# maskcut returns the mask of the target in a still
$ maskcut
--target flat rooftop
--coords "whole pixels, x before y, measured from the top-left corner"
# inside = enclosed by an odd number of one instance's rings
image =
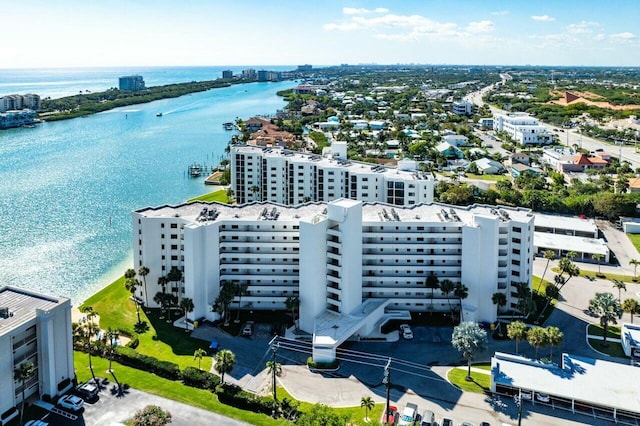
[[[556,215],[551,215],[535,213],[535,226],[540,227],[560,229],[577,231],[591,233],[597,236],[598,227],[593,219],[583,219],[576,217]]]
[[[173,206],[169,205],[144,208],[134,211],[142,216],[152,218],[166,218],[175,217],[195,223],[214,223],[218,221],[249,221],[272,220],[298,222],[303,219],[310,220],[319,215],[325,215],[328,203],[322,202],[309,203],[293,206],[289,206],[268,202],[254,202],[242,205],[230,205],[214,202],[210,203],[197,201]],[[449,222],[473,225],[473,215],[506,218],[521,222],[528,222],[532,217],[530,210],[521,208],[499,207],[483,205],[475,205],[464,207],[436,203],[430,204],[424,204],[408,207],[397,206],[379,202],[369,203],[364,202],[362,207],[363,223],[372,222],[378,223],[382,222],[437,223]],[[333,202],[345,206],[361,203],[360,201],[348,199],[340,199]],[[207,220],[199,220],[205,208],[208,212],[215,208],[216,215]],[[271,216],[271,212],[276,212],[277,216]]]
[[[604,240],[584,237],[566,235],[541,232],[534,232],[534,246],[557,250],[574,251],[577,253],[588,253],[592,254],[597,253],[605,256],[609,254],[609,250]]]
[[[13,287],[4,287],[0,289],[0,308],[8,308],[8,317],[0,316],[0,335],[18,327],[23,324],[33,320],[36,316],[36,309],[47,311],[59,305],[69,301],[69,299],[52,297]]]
[[[626,364],[612,362],[567,354],[562,355],[562,366],[543,363],[539,361],[514,355],[496,352],[491,363],[492,379],[496,384],[539,392],[602,406],[612,407],[636,413],[640,411],[638,392],[637,388],[640,381],[640,368]]]
[[[244,145],[233,147],[235,151],[240,152],[261,154],[266,158],[285,158],[292,163],[312,163],[324,168],[340,168],[345,169],[351,174],[369,174],[374,173],[382,175],[386,178],[409,180],[433,180],[431,174],[414,171],[401,171],[396,168],[392,168],[376,164],[346,160],[341,160],[325,157],[319,155],[302,153],[278,148],[266,148]]]

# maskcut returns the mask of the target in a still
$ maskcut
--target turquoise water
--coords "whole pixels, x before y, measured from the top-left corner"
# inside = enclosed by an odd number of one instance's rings
[[[48,97],[57,98],[77,94],[88,90],[93,92],[106,90],[112,87],[118,87],[118,80],[120,76],[136,74],[143,76],[147,87],[185,82],[211,80],[221,78],[223,70],[232,70],[235,75],[240,73],[244,69],[251,68],[256,70],[263,69],[275,71],[287,71],[295,69],[295,66],[228,66],[204,67],[138,67],[74,68],[0,69],[0,95],[34,93],[38,94],[43,98]]]
[[[42,124],[33,128],[13,129],[0,132],[0,285],[12,285],[71,298],[76,304],[122,273],[131,263],[131,233],[130,212],[141,207],[180,202],[209,191],[201,179],[187,178],[186,171],[191,162],[216,166],[232,133],[224,130],[221,123],[258,114],[271,114],[284,106],[283,100],[275,95],[277,91],[294,86],[293,82],[238,85],[109,111],[88,117]]]

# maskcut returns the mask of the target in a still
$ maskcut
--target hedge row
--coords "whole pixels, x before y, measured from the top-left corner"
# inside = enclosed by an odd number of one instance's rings
[[[222,384],[216,387],[216,392],[218,396],[218,400],[222,403],[238,408],[268,415],[272,414],[275,408],[274,400],[271,398],[261,398],[249,392],[243,390],[239,386],[228,384]]]
[[[220,384],[220,377],[207,371],[203,371],[193,367],[186,367],[182,372],[182,380],[185,385],[193,387],[215,391],[217,386]]]
[[[141,354],[131,348],[119,346],[115,348],[114,359],[121,363],[121,364],[151,372],[159,376],[173,380],[179,379],[181,375],[179,367],[176,363],[159,360],[154,357]]]

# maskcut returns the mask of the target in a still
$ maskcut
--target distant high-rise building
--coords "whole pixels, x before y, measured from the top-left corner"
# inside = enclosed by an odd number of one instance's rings
[[[256,73],[255,69],[246,69],[242,71],[241,76],[242,79],[251,80],[255,79],[256,77]]]
[[[282,78],[282,77],[280,72],[273,71],[269,71],[267,77],[268,81],[276,82],[281,80]]]
[[[312,69],[312,65],[308,64],[304,64],[306,65],[299,65],[297,69],[299,71],[311,71]]]
[[[257,75],[257,77],[258,81],[263,82],[269,81],[269,71],[265,70],[258,70]]]
[[[23,100],[24,108],[26,108],[31,109],[36,111],[41,109],[41,99],[39,95],[35,94],[26,94],[23,96]]]
[[[133,91],[137,91],[145,89],[145,83],[143,77],[139,75],[132,75],[130,76],[123,76],[119,78],[119,89],[122,90]]]
[[[231,70],[223,70],[222,73],[222,78],[227,79],[233,78],[233,71]]]

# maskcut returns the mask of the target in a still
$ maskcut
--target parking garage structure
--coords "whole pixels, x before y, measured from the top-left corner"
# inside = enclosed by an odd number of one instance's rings
[[[640,379],[640,369],[631,365],[566,354],[562,354],[560,365],[549,362],[545,362],[516,355],[496,352],[491,361],[491,391],[502,395],[515,396],[521,395],[523,400],[528,400],[534,405],[541,404],[597,418],[622,424],[637,425],[640,420],[637,385]]]

